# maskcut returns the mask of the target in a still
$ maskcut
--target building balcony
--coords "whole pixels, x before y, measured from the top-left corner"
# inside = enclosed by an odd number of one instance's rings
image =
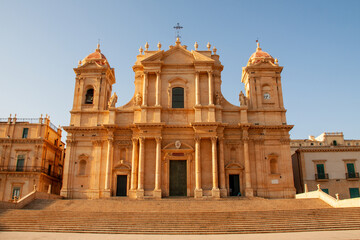
[[[318,181],[327,181],[329,180],[329,176],[328,173],[322,173],[318,174],[315,174],[315,179]]]
[[[359,180],[359,172],[353,172],[349,173],[346,173],[346,179],[349,180]]]
[[[62,179],[62,175],[52,172],[48,172],[48,169],[47,169],[43,167],[34,166],[36,167],[30,166],[31,167],[15,166],[0,166],[0,173],[4,172],[11,173],[22,173],[20,172],[27,173],[43,173],[51,177],[52,177],[56,178],[60,180]]]

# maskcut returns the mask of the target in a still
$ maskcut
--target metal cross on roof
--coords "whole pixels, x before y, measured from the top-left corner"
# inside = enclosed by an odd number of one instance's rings
[[[180,33],[180,31],[183,27],[179,25],[181,24],[177,23],[177,25],[172,28],[177,29],[175,30],[176,32],[175,39],[179,38],[180,39],[181,38]]]

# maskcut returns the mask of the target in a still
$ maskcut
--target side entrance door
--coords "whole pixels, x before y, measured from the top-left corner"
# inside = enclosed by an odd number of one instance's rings
[[[117,175],[117,185],[116,196],[127,196],[127,175]]]
[[[170,168],[169,195],[172,196],[187,196],[187,175],[186,160],[170,160]]]
[[[236,175],[229,175],[229,182],[230,192],[230,196],[241,196],[240,187],[239,176],[238,174]]]

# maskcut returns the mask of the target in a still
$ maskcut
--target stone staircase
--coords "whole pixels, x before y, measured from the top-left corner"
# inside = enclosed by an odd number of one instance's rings
[[[217,200],[198,200],[186,198],[154,200],[133,200],[113,198],[108,200],[35,200],[24,209],[12,210],[0,209],[0,231],[23,231],[64,232],[138,234],[213,234],[236,233],[256,233],[333,230],[360,230],[360,208],[342,208],[338,209],[332,208],[320,200],[314,199],[304,199],[300,200],[290,199],[268,200],[262,199],[229,198]]]

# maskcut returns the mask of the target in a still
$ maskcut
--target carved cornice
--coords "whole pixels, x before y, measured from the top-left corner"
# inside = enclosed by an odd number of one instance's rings
[[[332,146],[328,147],[301,147],[295,151],[302,152],[360,152],[360,147],[335,147]]]
[[[113,142],[115,143],[113,144],[119,145],[123,145],[130,146],[132,142],[133,141],[127,140],[117,140]]]
[[[37,144],[43,143],[44,139],[40,138],[41,139],[34,139],[28,138],[24,139],[20,138],[22,139],[6,138],[0,138],[0,143],[10,144],[15,143],[27,144],[28,143],[39,143]]]
[[[295,126],[293,125],[252,125],[251,124],[250,129],[285,129],[290,130]]]

